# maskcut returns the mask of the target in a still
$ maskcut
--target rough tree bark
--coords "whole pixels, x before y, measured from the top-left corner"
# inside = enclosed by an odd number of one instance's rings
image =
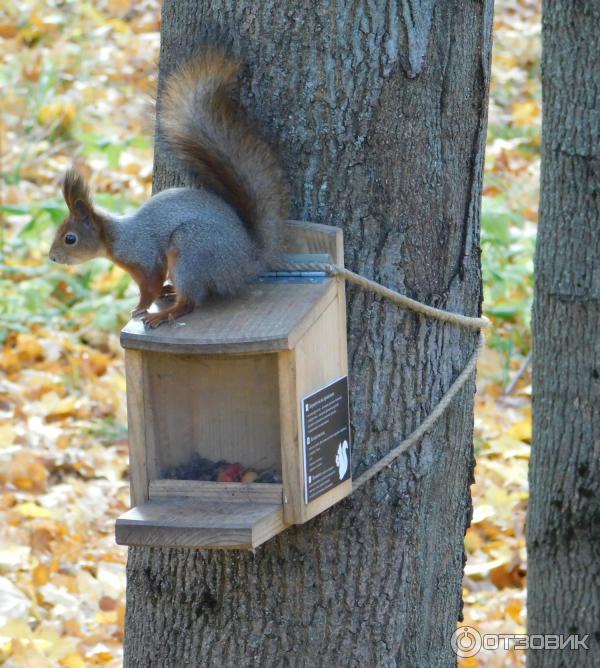
[[[530,469],[530,501],[527,525],[529,563],[528,586],[528,625],[530,634],[589,634],[590,651],[529,651],[528,667],[600,666],[600,458],[600,32],[600,6],[593,0],[546,0],[543,12],[543,125],[541,205],[535,264],[535,295],[533,315],[533,442]]]
[[[469,0],[383,2],[240,0],[166,0],[163,11],[160,79],[196,49],[211,43],[241,57],[248,65],[242,100],[280,150],[293,190],[293,217],[344,227],[348,267],[430,304],[472,315],[480,312],[479,217],[491,42],[492,3]],[[407,666],[447,666],[455,663],[449,640],[460,617],[464,535],[471,514],[473,382],[469,382],[445,416],[420,445],[352,497],[302,527],[291,528],[252,553],[133,548],[129,554],[125,653],[127,666]],[[349,351],[351,370],[354,475],[359,474],[419,425],[456,377],[474,349],[477,334],[405,313],[365,292],[349,290]],[[154,186],[158,189],[185,181],[180,169],[157,144]]]

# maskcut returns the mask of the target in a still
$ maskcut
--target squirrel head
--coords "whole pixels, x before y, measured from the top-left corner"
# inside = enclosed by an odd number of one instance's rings
[[[64,264],[77,264],[93,258],[107,255],[106,242],[103,218],[94,208],[85,179],[75,169],[71,169],[66,173],[63,183],[63,195],[69,210],[69,214],[58,229],[49,252],[50,260]]]

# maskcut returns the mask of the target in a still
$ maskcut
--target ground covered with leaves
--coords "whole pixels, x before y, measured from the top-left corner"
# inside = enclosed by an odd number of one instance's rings
[[[152,94],[155,88],[159,38],[159,3],[155,0],[102,0],[98,2],[19,0],[0,11],[0,107],[2,122],[0,277],[0,665],[42,667],[121,666],[122,658],[126,551],[114,544],[114,518],[128,507],[125,388],[118,332],[137,299],[125,273],[101,259],[77,268],[50,266],[46,254],[54,229],[67,212],[59,194],[61,176],[74,159],[88,176],[102,206],[120,213],[148,198],[151,185]],[[480,365],[476,409],[476,475],[473,525],[465,537],[469,557],[464,580],[465,622],[483,633],[524,632],[526,561],[524,537],[531,416],[528,370],[511,389],[510,385],[529,354],[529,313],[532,289],[532,259],[537,213],[540,129],[539,57],[540,10],[536,0],[500,0],[497,4],[495,50],[482,227],[486,314],[494,320],[494,331]],[[524,666],[521,652],[479,653],[461,666]]]

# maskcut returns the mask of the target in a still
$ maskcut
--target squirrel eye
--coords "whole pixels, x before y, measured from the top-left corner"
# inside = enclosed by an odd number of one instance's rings
[[[73,233],[67,233],[64,238],[65,244],[70,245],[74,245],[77,241],[77,236]]]

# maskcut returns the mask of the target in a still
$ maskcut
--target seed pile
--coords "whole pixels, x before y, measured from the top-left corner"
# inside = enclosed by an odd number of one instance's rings
[[[186,463],[174,466],[163,472],[163,477],[169,479],[222,482],[263,483],[282,483],[281,474],[272,467],[260,470],[245,467],[238,462],[232,463],[225,460],[213,461],[195,452],[191,459]]]

